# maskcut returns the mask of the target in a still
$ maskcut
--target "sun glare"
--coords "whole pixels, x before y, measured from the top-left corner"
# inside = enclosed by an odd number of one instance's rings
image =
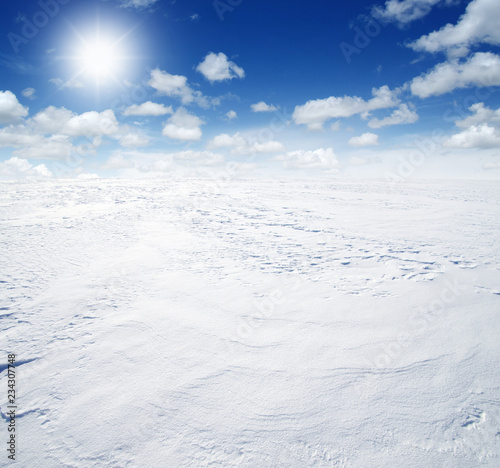
[[[111,32],[109,25],[106,32],[98,28],[91,32],[83,33],[74,27],[74,32],[77,37],[77,42],[68,45],[68,54],[64,57],[72,62],[72,68],[73,78],[80,81],[85,80],[93,81],[100,86],[113,82],[117,83],[121,82],[126,69],[131,59],[130,49],[130,45],[127,39],[133,29],[125,32],[117,33],[119,31]]]
[[[116,74],[119,68],[119,54],[114,45],[104,41],[95,42],[86,44],[85,45],[81,55],[81,64],[85,72],[98,79],[106,78]]]
[[[78,57],[78,65],[81,73],[95,79],[100,82],[115,78],[120,70],[121,62],[123,58],[121,51],[119,49],[118,44],[105,39],[98,39],[91,41],[85,41]]]

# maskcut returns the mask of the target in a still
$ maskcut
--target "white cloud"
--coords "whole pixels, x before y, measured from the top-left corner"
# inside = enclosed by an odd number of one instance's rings
[[[73,116],[64,126],[61,131],[62,134],[72,136],[85,136],[90,137],[106,135],[116,135],[120,130],[118,122],[112,110],[107,110],[100,112],[92,111]]]
[[[277,107],[273,105],[269,105],[264,102],[265,101],[261,101],[259,102],[251,105],[251,110],[254,112],[269,112],[276,111]]]
[[[72,138],[85,137],[92,140],[85,147],[85,152],[94,151],[101,144],[104,136],[111,137],[117,139],[121,137],[128,127],[120,127],[112,110],[107,110],[99,113],[94,111],[78,115],[64,108],[58,108],[50,106],[19,125],[6,127],[0,130],[0,146],[11,147],[15,148],[14,154],[25,158],[62,159],[69,157],[73,152],[83,150],[82,146],[75,147],[72,142]]]
[[[196,103],[199,107],[207,108],[211,105],[216,106],[220,104],[221,100],[220,98],[208,98],[199,91],[194,90],[187,84],[187,77],[180,75],[173,75],[161,70],[157,68],[151,72],[151,77],[147,84],[158,91],[161,94],[174,98],[180,99],[183,104],[187,104]]]
[[[397,106],[399,102],[395,91],[391,91],[387,85],[380,88],[372,88],[373,99],[366,101],[359,97],[343,96],[345,97],[331,97],[323,99],[312,100],[301,106],[296,106],[293,115],[294,122],[297,124],[306,124],[310,130],[321,130],[325,121],[333,118],[348,117],[361,113],[363,117],[367,117],[369,112],[378,109],[389,108]]]
[[[127,108],[123,113],[123,115],[128,116],[159,116],[173,113],[173,110],[171,106],[166,107],[165,105],[151,102],[150,100],[139,105],[133,105]]]
[[[281,142],[273,140],[262,142],[255,142],[251,143],[238,132],[235,135],[223,134],[218,135],[208,142],[207,146],[209,149],[218,148],[231,148],[231,154],[236,155],[242,155],[265,154],[282,152],[286,150],[284,146]]]
[[[197,67],[196,70],[200,72],[205,78],[211,82],[230,80],[234,78],[243,78],[245,74],[244,70],[233,62],[228,60],[227,56],[223,53],[216,54],[211,51]]]
[[[7,124],[12,123],[28,115],[28,108],[21,105],[16,97],[11,91],[7,90],[5,91],[0,91],[0,124]]]
[[[149,145],[149,139],[143,135],[136,133],[131,133],[127,132],[120,137],[119,142],[121,146],[126,147],[143,147]]]
[[[232,120],[236,118],[237,118],[237,113],[233,110],[231,110],[226,113],[226,117],[228,120]]]
[[[162,132],[163,135],[173,139],[184,140],[190,140],[199,141],[202,136],[201,126],[205,123],[198,117],[189,113],[186,109],[181,107],[167,120]]]
[[[35,132],[43,134],[59,134],[73,137],[84,136],[88,137],[107,136],[112,136],[117,135],[120,131],[119,124],[112,109],[101,112],[92,111],[81,114],[76,114],[64,108],[58,108],[50,106],[36,114],[33,118],[29,119],[28,124]]]
[[[0,129],[0,147],[6,147],[10,146],[14,147],[18,147],[26,145],[36,144],[41,140],[42,136],[29,131],[29,129],[23,126],[12,126]]]
[[[49,106],[32,117],[29,122],[30,126],[33,127],[36,133],[47,134],[52,134],[61,132],[64,127],[75,114],[64,107],[60,108],[57,108],[53,106]]]
[[[33,167],[27,160],[16,157],[12,157],[4,162],[0,162],[0,173],[3,175],[12,175],[22,173],[27,171]]]
[[[443,142],[443,146],[455,148],[479,148],[483,149],[500,147],[500,133],[497,128],[492,127],[486,124],[474,125],[459,133],[452,136]]]
[[[419,118],[418,114],[414,110],[410,110],[407,104],[401,104],[399,108],[393,111],[391,115],[382,119],[375,118],[369,121],[368,126],[375,129],[390,125],[407,124],[416,122]]]
[[[462,120],[454,122],[456,123],[454,124],[460,128],[467,128],[471,126],[483,124],[489,124],[500,128],[500,108],[496,110],[493,110],[488,107],[485,107],[484,103],[480,102],[473,105],[468,109],[474,114],[469,116]]]
[[[200,106],[206,108],[211,103],[215,105],[217,100],[213,100],[209,101],[201,92],[193,90],[187,83],[187,77],[180,75],[173,75],[161,70],[157,68],[152,71],[150,80],[148,81],[148,85],[157,90],[161,94],[166,95],[173,98],[177,98],[181,100],[182,104],[189,104],[194,102]]]
[[[419,97],[424,98],[435,95],[440,95],[451,91],[457,88],[465,88],[473,86],[483,87],[488,86],[496,86],[500,85],[500,57],[490,52],[481,52],[473,55],[464,62],[460,62],[458,59],[436,65],[433,69],[424,75],[414,78],[411,83],[411,93]]]
[[[57,159],[63,159],[69,156],[74,148],[72,145],[69,137],[62,135],[51,135],[46,137],[39,133],[35,132],[33,128],[29,126],[11,126],[0,130],[0,147],[11,147],[15,148],[14,155],[26,158]]]
[[[210,141],[208,142],[207,146],[210,148],[235,147],[242,147],[247,146],[246,140],[238,133],[231,135],[224,133],[216,136]]]
[[[275,157],[274,159],[282,162],[285,169],[312,169],[335,170],[339,164],[336,156],[332,148],[319,148],[319,149],[312,151],[299,150],[286,153],[286,154]]]
[[[374,17],[403,26],[411,22],[424,17],[430,12],[433,6],[446,4],[448,5],[454,3],[454,0],[387,0],[383,7],[379,6],[374,7],[372,11]]]
[[[36,91],[34,88],[28,87],[30,88],[27,88],[22,91],[22,95],[27,98],[32,100],[35,99],[36,99]]]
[[[27,160],[15,156],[5,161],[0,163],[0,176],[7,178],[17,178],[15,179],[26,177],[30,178],[33,177],[51,177],[52,174],[43,163],[34,167]]]
[[[250,147],[250,151],[258,153],[274,153],[281,152],[286,150],[285,146],[281,142],[273,140],[272,140],[261,143],[256,142]]]
[[[500,148],[500,108],[495,110],[485,107],[484,103],[476,103],[468,109],[473,113],[464,119],[454,122],[458,127],[465,129],[460,132],[451,136],[443,142],[443,146],[455,148],[476,148],[481,149],[496,148]]]
[[[500,45],[500,29],[498,26],[498,19],[500,16],[500,2],[497,0],[472,0],[467,6],[465,13],[462,15],[456,25],[448,24],[439,30],[421,37],[410,45],[414,50],[430,52],[446,51],[454,56],[462,56],[467,54],[470,47],[481,43],[485,43],[493,45]]]
[[[120,0],[121,6],[127,8],[137,8],[137,9],[150,7],[151,6],[155,4],[159,0]]]
[[[64,159],[70,156],[74,148],[69,138],[61,135],[53,135],[46,138],[42,137],[38,137],[36,142],[22,147],[14,151],[14,154],[23,158],[30,159]]]
[[[54,84],[61,89],[63,89],[67,88],[69,89],[82,88],[85,86],[80,81],[75,78],[73,78],[67,81],[63,81],[61,78],[53,78],[48,81]]]
[[[378,135],[368,132],[358,136],[352,137],[348,142],[350,146],[360,147],[378,145]]]
[[[33,168],[33,172],[36,174],[34,175],[45,177],[52,177],[53,175],[51,171],[43,164],[41,164],[34,167]]]

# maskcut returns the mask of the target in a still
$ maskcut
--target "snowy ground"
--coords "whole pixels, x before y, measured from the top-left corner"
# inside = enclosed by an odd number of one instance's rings
[[[18,362],[18,449],[16,467],[447,467],[500,466],[500,184],[492,182],[406,182],[398,186],[374,181],[226,181],[218,184],[203,180],[164,181],[0,182],[2,263],[1,350],[0,402],[5,420],[7,388],[5,365],[7,353],[16,353]],[[0,465],[8,464],[4,449]]]

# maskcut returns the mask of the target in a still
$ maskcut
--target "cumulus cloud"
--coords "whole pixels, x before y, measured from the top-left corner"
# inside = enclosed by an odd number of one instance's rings
[[[434,68],[425,74],[413,79],[410,86],[412,94],[422,98],[448,93],[455,89],[476,86],[480,87],[500,85],[500,57],[490,52],[481,52],[473,55],[463,62],[457,59],[436,65]]]
[[[101,112],[91,111],[80,114],[76,114],[65,108],[57,108],[53,106],[49,107],[39,112],[32,118],[28,120],[28,125],[34,129],[34,131],[43,134],[58,134],[75,137],[84,136],[88,137],[107,136],[112,136],[120,133],[120,127],[113,110],[106,110]]]
[[[24,159],[15,156],[5,161],[0,163],[0,176],[4,178],[25,178],[52,177],[52,173],[47,168],[44,164],[34,166]]]
[[[375,118],[369,121],[368,126],[375,129],[380,128],[385,126],[394,125],[414,123],[419,119],[418,115],[414,110],[410,110],[407,104],[401,104],[400,107],[393,111],[391,115],[382,119]]]
[[[15,148],[14,155],[26,158],[57,159],[63,159],[69,156],[74,148],[69,137],[64,135],[51,135],[47,137],[39,133],[34,132],[32,127],[20,125],[4,128],[0,130],[0,147],[10,147]]]
[[[497,129],[486,124],[474,125],[459,133],[452,136],[443,142],[443,146],[455,148],[479,148],[483,149],[500,147],[500,134]]]
[[[350,146],[360,147],[378,145],[378,135],[368,132],[358,136],[352,137],[348,142]]]
[[[81,114],[75,114],[67,109],[51,106],[38,113],[33,117],[24,121],[18,125],[13,125],[0,129],[0,146],[15,148],[14,154],[23,158],[60,159],[67,158],[74,151],[78,151],[83,148],[74,146],[72,140],[76,138],[84,137],[90,140],[90,144],[86,144],[86,151],[94,151],[102,142],[103,137],[120,138],[125,128],[120,127],[112,110],[108,110],[101,112],[88,112]]]
[[[251,105],[251,110],[254,112],[269,112],[276,111],[277,107],[273,105],[269,105],[263,101],[259,102]]]
[[[138,133],[130,132],[126,132],[120,137],[119,142],[121,146],[126,147],[143,147],[149,145],[149,139],[143,135]]]
[[[72,136],[84,136],[91,137],[107,135],[116,135],[120,130],[118,122],[113,111],[111,110],[106,110],[101,112],[92,111],[77,115],[71,117],[61,130],[61,134]]]
[[[383,6],[377,6],[373,8],[372,13],[375,17],[387,22],[395,23],[400,26],[404,26],[427,15],[435,5],[451,5],[456,0],[387,0]]]
[[[231,154],[236,155],[243,155],[264,154],[269,153],[267,154],[282,152],[286,150],[284,146],[281,142],[273,140],[262,142],[250,142],[246,139],[245,139],[239,132],[233,135],[226,134],[226,133],[218,135],[208,142],[207,146],[209,149],[218,148],[231,148]]]
[[[197,67],[196,70],[202,74],[205,78],[211,82],[230,80],[234,78],[243,78],[245,74],[244,70],[233,62],[228,60],[228,57],[223,53],[216,54],[211,51]]]
[[[312,100],[301,106],[296,106],[293,115],[294,123],[307,125],[310,130],[321,130],[325,121],[334,118],[348,117],[359,114],[366,118],[371,110],[395,107],[400,103],[395,91],[390,90],[387,85],[380,88],[373,88],[372,91],[373,98],[367,101],[357,96],[330,97],[323,99]]]
[[[421,37],[416,41],[410,44],[410,47],[417,51],[424,51],[434,53],[440,51],[445,51],[454,56],[463,56],[467,54],[470,47],[479,44],[484,43],[497,46],[500,45],[500,29],[498,26],[498,19],[500,16],[500,2],[497,0],[472,0],[467,6],[466,11],[455,25],[448,24],[439,30]]]
[[[194,99],[194,92],[187,84],[187,77],[180,75],[173,75],[161,70],[159,68],[152,70],[150,79],[147,84],[152,87],[162,94],[172,97],[179,98],[185,104],[192,102]]]
[[[63,107],[61,109],[54,106],[49,106],[35,115],[35,116],[30,119],[30,123],[35,132],[43,134],[52,134],[61,132],[64,127],[67,123],[75,114],[69,110]]]
[[[201,125],[204,124],[203,120],[195,115],[189,113],[186,109],[181,107],[167,120],[162,132],[163,135],[173,139],[184,140],[191,140],[198,141],[201,139],[202,135]]]
[[[464,119],[454,122],[458,127],[464,130],[446,139],[443,143],[444,147],[461,148],[476,148],[481,149],[500,148],[500,109],[493,110],[485,106],[484,103],[476,103],[469,108],[472,114]]]
[[[500,109],[494,110],[486,106],[481,102],[474,104],[468,109],[472,112],[472,115],[465,118],[465,119],[456,121],[454,124],[460,128],[467,128],[471,126],[485,124],[489,124],[500,128]]]
[[[237,118],[237,113],[233,110],[231,110],[226,113],[226,117],[228,120],[232,120]]]
[[[8,90],[4,91],[0,91],[0,124],[9,124],[15,122],[28,115],[28,108],[20,104],[15,94]]]
[[[124,110],[123,115],[128,116],[159,116],[169,114],[173,114],[173,110],[171,106],[166,106],[162,104],[155,103],[148,101],[138,105],[132,105]]]
[[[35,99],[36,99],[36,91],[34,88],[28,87],[30,88],[26,88],[22,91],[22,95],[27,98],[32,100]]]
[[[150,79],[147,84],[156,90],[161,94],[174,98],[180,99],[183,104],[188,104],[195,103],[204,108],[208,107],[210,103],[216,104],[218,100],[213,100],[211,101],[207,98],[199,91],[194,90],[187,84],[187,77],[180,75],[173,75],[161,70],[159,68],[152,70]]]
[[[69,138],[62,135],[53,135],[49,137],[37,137],[35,142],[31,141],[31,144],[27,144],[22,146],[14,152],[18,156],[28,159],[64,159],[70,156],[74,148]]]
[[[319,148],[319,149],[312,151],[301,150],[289,152],[283,155],[279,155],[273,159],[281,161],[285,169],[301,169],[334,170],[338,167],[339,163],[335,154],[332,148]]]

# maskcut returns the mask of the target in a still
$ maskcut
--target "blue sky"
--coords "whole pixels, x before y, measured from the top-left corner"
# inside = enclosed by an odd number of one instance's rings
[[[226,176],[373,177],[400,180],[416,177],[500,179],[500,30],[497,24],[500,13],[499,0],[404,0],[336,2],[323,0],[312,2],[230,0],[202,1],[122,0],[43,0],[2,3],[0,49],[0,177],[7,179],[27,178],[154,177],[218,175]]]

